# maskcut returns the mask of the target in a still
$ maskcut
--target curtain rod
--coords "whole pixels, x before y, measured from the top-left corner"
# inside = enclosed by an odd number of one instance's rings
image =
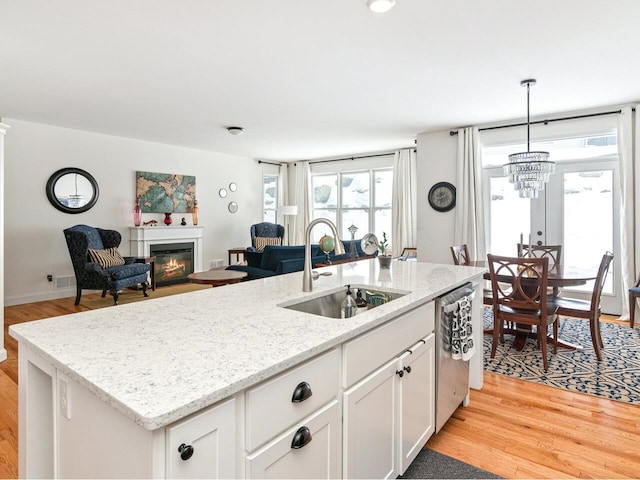
[[[553,122],[593,117],[608,115],[613,114],[620,114],[623,110],[618,110],[614,111],[611,111],[580,115],[573,116],[542,120],[530,122],[531,125],[536,124],[544,124],[546,125]],[[493,130],[498,129],[514,127],[521,126],[525,126],[528,124],[526,122],[522,122],[523,123],[510,124],[498,126],[490,127],[479,128],[479,131]],[[450,136],[458,135],[458,131],[453,131],[453,130],[449,132]]]
[[[276,163],[260,160],[258,160],[259,165],[260,164],[262,163],[272,165],[278,166],[282,166],[284,164],[280,163]]]
[[[368,155],[354,156],[342,158],[323,160],[313,161],[309,161],[310,164],[315,164],[332,162],[339,161],[352,160],[370,158],[394,155],[396,151],[392,151],[390,152],[386,152],[375,154]],[[416,152],[416,150],[414,147],[413,151]],[[398,150],[404,150],[403,148]],[[296,163],[293,164],[296,165]],[[412,147],[407,147],[410,148]]]

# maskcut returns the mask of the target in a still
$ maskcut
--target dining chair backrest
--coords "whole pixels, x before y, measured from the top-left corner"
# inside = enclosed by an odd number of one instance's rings
[[[488,254],[488,261],[493,293],[493,315],[494,319],[493,336],[490,358],[495,358],[498,342],[504,342],[504,327],[506,323],[526,324],[536,326],[537,336],[537,341],[542,353],[543,367],[546,372],[548,367],[547,350],[547,330],[549,325],[553,325],[553,352],[557,353],[558,324],[557,307],[547,304],[547,297],[549,258],[504,257]],[[504,288],[505,281],[511,288]]]
[[[544,318],[547,310],[547,295],[549,260],[547,257],[537,258],[515,257],[507,257],[488,254],[489,270],[493,293],[494,310],[499,309],[502,305],[516,311],[530,314],[534,312]]]
[[[591,299],[591,311],[594,312],[598,311],[600,308],[600,300],[604,285],[611,263],[613,259],[613,254],[607,251],[603,256],[599,267],[594,286]]]
[[[469,266],[471,261],[470,257],[467,244],[463,244],[461,245],[455,245],[450,247],[450,249],[453,259],[455,265],[462,265]]]
[[[521,243],[517,243],[517,253],[518,257],[535,258],[549,257],[549,268],[552,269],[561,264],[562,256],[562,245],[530,245]]]

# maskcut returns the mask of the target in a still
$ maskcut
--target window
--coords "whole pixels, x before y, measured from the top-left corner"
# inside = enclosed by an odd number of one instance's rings
[[[263,221],[273,223],[277,223],[278,191],[278,175],[265,175],[263,177]]]
[[[542,142],[531,143],[531,151],[542,150],[550,152],[552,161],[556,162],[556,171],[535,200],[521,199],[502,172],[502,165],[508,162],[508,154],[526,150],[526,146],[518,142],[501,142],[493,131],[483,139],[482,155],[483,163],[487,251],[499,255],[516,256],[516,242],[522,237],[525,243],[563,244],[562,263],[566,266],[582,267],[596,271],[604,253],[610,250],[619,258],[619,234],[620,228],[618,179],[617,135],[610,130],[614,126],[602,127],[602,133],[563,135],[554,140],[551,131]],[[620,311],[619,263],[614,260],[603,291],[602,305],[604,310],[612,313]],[[564,295],[588,298],[594,284],[565,288]],[[615,122],[615,117],[609,117],[610,122]]]
[[[381,239],[383,231],[391,238],[391,231],[393,168],[373,168],[359,171],[313,174],[311,178],[312,182],[312,197],[313,218],[327,218],[336,224],[340,237],[347,240],[351,239],[351,234],[348,229],[352,224],[358,228],[354,238],[362,238],[366,233],[373,232]],[[312,233],[314,241],[318,241],[321,236],[328,233],[321,228],[316,228]]]

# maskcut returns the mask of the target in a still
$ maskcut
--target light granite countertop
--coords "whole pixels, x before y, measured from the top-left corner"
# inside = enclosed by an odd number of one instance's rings
[[[314,283],[314,292],[302,292],[302,272],[246,282],[10,326],[9,334],[34,352],[145,429],[153,431],[221,400],[358,335],[483,274],[486,270],[481,268],[411,262],[393,261],[390,269],[381,271],[375,259],[317,269],[332,272],[332,276],[321,276]],[[315,297],[344,288],[345,284],[369,286],[412,293],[348,319],[332,319],[278,307],[298,299]]]

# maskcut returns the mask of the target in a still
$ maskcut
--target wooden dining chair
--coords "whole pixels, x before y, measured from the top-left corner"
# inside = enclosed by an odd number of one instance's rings
[[[469,266],[471,262],[471,258],[469,252],[467,244],[463,244],[457,245],[450,246],[450,249],[455,266],[456,265],[460,265]],[[492,291],[490,285],[483,288],[483,304],[488,306],[492,306]],[[490,333],[490,330],[486,329],[484,333]]]
[[[590,323],[590,329],[593,347],[598,361],[602,361],[601,349],[604,348],[601,336],[600,325],[601,308],[600,301],[601,295],[603,288],[613,256],[612,252],[606,252],[603,256],[599,267],[590,301],[583,300],[558,296],[553,296],[552,301],[554,306],[558,307],[558,315],[588,319]]]
[[[549,304],[547,298],[549,259],[547,257],[539,258],[509,257],[497,256],[489,254],[488,259],[490,275],[493,292],[493,310],[494,322],[491,358],[495,357],[498,342],[504,343],[504,328],[505,322],[535,326],[537,330],[537,341],[542,353],[544,371],[548,370],[547,347],[547,331],[549,325],[553,325],[553,352],[557,355],[558,324],[557,307]],[[510,288],[504,289],[504,282],[509,282]]]
[[[534,258],[542,258],[546,257],[549,258],[549,270],[554,270],[552,269],[557,268],[561,265],[562,249],[562,245],[542,245],[517,243],[517,253],[519,257]],[[555,296],[559,295],[560,291],[558,287],[553,287],[550,292]]]
[[[458,245],[450,246],[450,249],[453,259],[455,265],[463,265],[467,266],[470,265],[471,259],[469,253],[467,244]]]
[[[535,258],[549,257],[549,268],[550,270],[561,264],[562,249],[562,245],[539,245],[533,244],[531,245],[519,243],[517,245],[517,251],[518,257]]]
[[[640,275],[634,287],[629,288],[629,302],[630,324],[630,328],[634,328],[635,318],[636,303],[636,299],[640,297]]]

